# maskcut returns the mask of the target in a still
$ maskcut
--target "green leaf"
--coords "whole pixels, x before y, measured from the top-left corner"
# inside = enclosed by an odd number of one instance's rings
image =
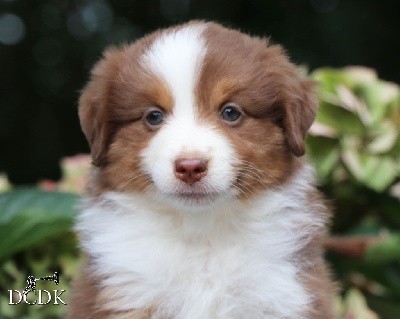
[[[391,158],[387,156],[378,156],[365,153],[365,151],[357,149],[351,142],[347,142],[355,139],[347,138],[348,139],[343,139],[342,144],[344,148],[341,155],[342,160],[348,169],[357,180],[375,191],[381,192],[388,188],[394,181],[398,175],[395,161]]]
[[[400,261],[400,234],[389,234],[391,235],[386,235],[382,241],[378,243],[367,248],[366,252],[364,257],[365,261],[374,264],[385,264],[394,261]]]
[[[339,155],[338,142],[334,139],[324,137],[316,136],[310,136],[310,134],[307,138],[307,147],[308,145],[307,153],[308,157],[316,169],[316,171],[319,181],[324,181],[332,171],[335,167],[339,159]]]
[[[357,90],[362,99],[364,100],[367,106],[372,115],[372,119],[374,123],[381,121],[387,113],[389,104],[398,98],[399,92],[399,87],[396,85],[388,82],[380,81],[373,81],[375,82],[362,83]]]
[[[359,117],[353,113],[341,107],[328,103],[322,101],[318,110],[316,118],[317,122],[328,126],[332,128],[339,134],[362,135],[364,131],[364,126]]]
[[[322,68],[315,70],[312,74],[312,78],[319,83],[319,86],[317,87],[318,93],[326,92],[331,93],[335,93],[335,90],[337,83],[341,83],[345,82],[345,77],[342,72],[338,71],[337,69],[327,68]]]
[[[74,206],[80,196],[68,193],[52,192],[47,192],[35,189],[20,189],[0,194],[0,260],[1,260],[22,250],[26,249],[51,236],[65,232],[71,229],[75,215]]]
[[[371,157],[373,160],[374,164],[369,171],[366,171],[365,180],[366,185],[379,192],[381,192],[385,190],[393,183],[397,176],[396,164],[394,163],[393,159],[387,157],[375,158]]]
[[[353,89],[359,85],[364,83],[375,82],[377,78],[375,71],[371,69],[363,67],[349,67],[341,69],[338,69],[326,67],[324,68],[320,68],[314,71],[311,76],[315,80],[321,84],[319,92],[325,92],[336,93],[336,88],[338,84],[344,85],[350,89]]]
[[[381,121],[374,129],[372,133],[375,135],[374,137],[367,147],[369,152],[376,154],[379,153],[385,153],[391,150],[395,145],[398,139],[399,135],[398,128],[395,127],[394,124],[388,121]]]
[[[374,82],[377,81],[377,75],[375,70],[373,69],[362,66],[349,66],[342,69],[338,69],[345,73],[347,78],[348,82],[350,82],[352,86],[356,86],[361,84]]]

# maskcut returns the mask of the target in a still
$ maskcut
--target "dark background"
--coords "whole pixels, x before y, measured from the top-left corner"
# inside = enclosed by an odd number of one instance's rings
[[[107,45],[129,42],[155,29],[191,19],[214,20],[254,35],[266,35],[284,46],[295,63],[305,65],[312,69],[322,66],[364,65],[376,69],[381,78],[400,83],[400,0],[229,0],[170,0],[128,1],[83,0],[69,1],[58,0],[48,1],[0,0],[0,171],[5,171],[13,183],[32,183],[44,178],[58,179],[60,175],[58,162],[61,157],[88,151],[88,146],[80,130],[77,114],[77,102],[79,91],[87,80],[90,69]]]

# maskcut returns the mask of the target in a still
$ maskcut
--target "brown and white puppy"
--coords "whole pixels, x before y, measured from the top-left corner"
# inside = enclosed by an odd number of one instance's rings
[[[322,245],[329,214],[314,186],[313,171],[301,157],[304,153],[304,138],[314,118],[317,106],[311,83],[303,80],[278,45],[269,45],[267,40],[249,36],[213,23],[195,21],[153,33],[129,46],[107,50],[102,60],[93,68],[91,80],[82,93],[79,110],[83,130],[90,144],[94,166],[86,200],[76,226],[87,261],[75,286],[70,303],[69,318],[235,319],[310,318],[332,319],[331,305],[334,288],[322,256]]]

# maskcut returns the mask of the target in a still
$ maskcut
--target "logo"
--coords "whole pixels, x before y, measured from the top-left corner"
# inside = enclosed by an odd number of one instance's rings
[[[31,275],[27,277],[27,285],[21,293],[19,290],[8,290],[9,294],[9,305],[16,305],[21,303],[22,301],[27,304],[32,305],[46,305],[50,303],[53,297],[54,306],[60,304],[67,305],[61,298],[61,296],[66,290],[52,290],[52,293],[47,290],[36,290],[36,281],[42,280],[47,281],[53,281],[57,286],[59,283],[59,275],[56,271],[52,276],[48,276],[37,278]],[[28,301],[28,294],[32,293],[36,296],[33,301],[31,297]],[[15,302],[14,297],[18,296],[19,301]],[[38,298],[36,299],[37,294]]]

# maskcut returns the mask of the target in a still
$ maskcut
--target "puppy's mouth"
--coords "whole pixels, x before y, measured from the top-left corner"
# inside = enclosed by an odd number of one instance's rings
[[[194,199],[201,199],[212,198],[218,196],[218,193],[214,193],[198,192],[183,192],[181,193],[177,193],[176,196],[181,198]]]
[[[177,192],[169,195],[173,198],[179,201],[179,202],[191,205],[201,205],[210,204],[214,202],[220,195],[219,193],[215,192],[192,191],[191,191],[186,191],[182,192]]]

